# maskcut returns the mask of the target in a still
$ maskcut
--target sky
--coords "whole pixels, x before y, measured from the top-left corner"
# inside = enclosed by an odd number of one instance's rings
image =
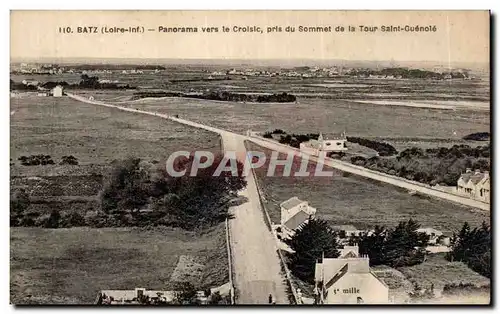
[[[489,63],[489,11],[11,11],[11,59],[24,59],[35,60],[41,58],[57,59],[80,58],[107,59],[111,58],[186,59],[238,59],[261,60],[270,59],[301,60],[356,60],[433,61],[444,64],[470,62]],[[398,26],[430,26],[430,32],[382,32],[382,26]],[[140,27],[145,33],[101,33],[105,28],[110,29],[114,27]],[[198,33],[175,33],[158,31],[160,27],[197,27]],[[320,33],[298,31],[300,27],[332,27],[332,31]],[[235,27],[260,27],[264,33],[235,31]],[[78,28],[94,29],[99,33],[78,33]],[[218,32],[207,33],[202,31],[202,27],[215,27]],[[362,32],[361,25],[378,28],[374,31]],[[295,32],[286,32],[286,26],[295,27]],[[268,32],[268,28],[276,30],[281,26],[281,32]],[[63,33],[69,26],[74,33]],[[223,33],[223,27],[227,27],[231,31]]]

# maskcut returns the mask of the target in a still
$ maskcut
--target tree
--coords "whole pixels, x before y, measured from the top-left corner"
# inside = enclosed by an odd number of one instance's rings
[[[417,229],[421,227],[414,219],[400,222],[395,228],[387,229],[384,227],[376,226],[373,233],[362,235],[358,240],[360,254],[367,254],[370,258],[370,265],[378,265],[383,264],[395,267],[409,266],[423,262],[425,255],[425,248],[428,244],[429,236],[423,233],[417,232]]]
[[[175,298],[175,302],[179,303],[180,304],[194,304],[198,303],[197,296],[197,291],[194,286],[194,285],[189,282],[178,282],[175,287],[176,291]]]
[[[491,277],[491,233],[490,226],[484,222],[482,223],[481,227],[472,229],[466,221],[458,233],[454,233],[451,242],[452,251],[449,253],[448,258],[453,261],[461,261],[467,264],[472,269],[489,278]]]
[[[18,226],[20,222],[26,211],[30,205],[30,199],[28,193],[23,189],[19,189],[14,192],[11,198],[10,203],[10,222],[11,226]]]
[[[293,236],[285,242],[296,252],[290,257],[289,266],[292,272],[300,279],[310,282],[314,280],[315,263],[323,257],[330,258],[334,258],[339,256],[337,237],[335,232],[329,228],[326,221],[319,219],[310,219],[308,223],[298,228]]]
[[[59,211],[54,209],[51,213],[45,224],[45,228],[59,228],[59,227],[61,216],[59,212]]]
[[[104,211],[111,214],[120,215],[128,213],[137,213],[148,201],[148,188],[147,184],[149,176],[146,170],[140,166],[140,159],[136,158],[130,158],[123,161],[119,161],[115,162],[115,166],[110,176],[103,189],[101,196],[101,204]]]
[[[414,219],[410,219],[406,222],[401,222],[389,233],[385,243],[385,258],[389,265],[393,267],[409,266],[420,263],[423,261],[425,254],[425,248],[428,244],[429,236],[424,233],[416,231],[421,227]]]
[[[359,251],[361,255],[368,255],[370,259],[370,265],[377,265],[382,264],[386,261],[385,252],[385,243],[387,235],[387,230],[385,227],[376,225],[372,233],[368,234],[364,234],[360,236],[357,243],[359,247]]]
[[[217,291],[209,295],[209,301],[208,303],[212,305],[216,305],[223,304],[223,300],[224,301],[219,291]]]

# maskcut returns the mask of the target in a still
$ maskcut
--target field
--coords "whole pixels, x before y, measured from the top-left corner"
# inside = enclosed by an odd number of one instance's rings
[[[10,154],[11,158],[11,191],[22,187],[29,193],[31,203],[28,211],[46,214],[57,208],[60,212],[77,211],[81,213],[98,206],[98,195],[111,161],[131,156],[140,158],[148,162],[158,161],[159,167],[172,151],[201,149],[220,152],[219,135],[191,128],[162,119],[84,104],[67,98],[40,97],[28,94],[12,97],[10,106],[11,134]],[[144,286],[148,289],[171,289],[174,282],[171,277],[180,261],[193,260],[203,266],[200,273],[194,272],[185,278],[201,289],[223,284],[228,281],[225,236],[223,225],[201,235],[177,229],[158,228],[150,230],[117,228],[98,229],[84,228],[59,229],[25,228],[11,228],[11,302],[15,304],[91,304],[100,289],[131,289]],[[34,166],[23,166],[17,158],[36,154],[49,154],[56,165]],[[59,165],[61,156],[72,155],[78,159],[79,165]],[[176,281],[184,279],[176,275]]]
[[[178,263],[181,256],[194,257],[203,267],[200,275],[187,277],[198,288],[214,287],[228,282],[227,259],[224,225],[220,225],[209,232],[199,235],[181,230],[165,229],[144,230],[136,229],[95,229],[83,228],[61,229],[11,228],[10,255],[11,303],[18,304],[92,304],[100,289],[133,289],[137,287],[164,290],[172,289],[173,282],[171,276]]]
[[[181,117],[240,133],[244,133],[248,129],[262,132],[278,128],[283,129],[290,133],[307,133],[322,132],[327,136],[344,131],[350,136],[376,137],[381,138],[389,137],[394,138],[419,137],[423,141],[439,138],[450,139],[458,141],[464,136],[474,132],[485,131],[489,130],[489,112],[478,112],[462,110],[452,111],[445,111],[417,108],[362,104],[341,100],[311,99],[299,100],[299,104],[289,103],[284,104],[270,103],[263,104],[247,103],[224,102],[178,98],[164,98],[160,99],[146,99],[124,103],[131,107],[171,114],[177,114]]]
[[[467,265],[461,262],[450,262],[446,260],[443,253],[428,255],[426,261],[420,264],[412,266],[398,268],[399,271],[405,275],[407,279],[413,283],[417,283],[424,288],[434,284],[436,289],[442,289],[444,285],[448,284],[471,283],[477,285],[485,285],[490,284],[490,280],[467,267]]]
[[[222,66],[170,66],[160,73],[124,74],[117,72],[110,74],[94,74],[102,78],[138,86],[142,90],[158,90],[178,92],[228,91],[255,94],[288,92],[298,96],[298,103],[249,103],[225,102],[180,98],[143,99],[136,101],[129,101],[134,91],[74,91],[88,96],[92,95],[96,99],[151,111],[166,113],[240,133],[249,129],[262,132],[279,128],[291,133],[305,133],[322,132],[327,136],[344,131],[350,136],[385,139],[400,150],[411,144],[426,147],[447,146],[455,144],[477,145],[460,139],[469,133],[490,131],[490,115],[489,82],[487,77],[474,81],[458,80],[446,81],[367,79],[348,77],[329,78],[257,77],[236,75],[217,77],[213,80],[208,79],[212,70],[224,72],[230,68]],[[42,81],[63,79],[72,82],[78,82],[79,76],[75,74],[64,74],[59,76],[33,76],[32,78]],[[32,77],[14,75],[13,79],[17,81]],[[281,71],[277,68],[266,67],[270,71]]]
[[[142,115],[136,115],[113,109],[85,104],[66,97],[62,98],[27,96],[16,98],[11,98],[11,141],[10,148],[12,161],[19,165],[17,158],[23,155],[45,154],[51,156],[54,162],[58,163],[63,155],[72,155],[76,157],[80,164],[106,164],[115,159],[121,159],[130,156],[138,157],[149,161],[154,160],[161,161],[166,159],[175,150],[191,150],[203,148],[207,150],[218,149],[220,144],[217,135],[200,130],[194,129],[163,119]]]
[[[140,158],[147,162],[158,162],[156,167],[163,167],[165,161],[172,152],[179,150],[191,151],[201,149],[216,152],[220,152],[220,140],[216,134],[188,127],[163,119],[128,113],[118,110],[86,104],[67,98],[39,97],[24,93],[23,97],[11,97],[11,141],[10,145],[11,167],[11,190],[23,188],[27,191],[31,199],[30,210],[42,213],[48,213],[53,209],[64,211],[85,211],[96,207],[97,196],[102,187],[103,178],[110,169],[110,162],[116,159],[123,159],[131,156]],[[17,158],[37,154],[50,155],[55,164],[40,166],[23,166]],[[61,156],[72,155],[78,159],[79,165],[59,165]]]
[[[333,225],[351,224],[361,229],[370,228],[377,224],[379,225],[394,226],[400,221],[412,218],[417,220],[423,227],[433,227],[449,234],[458,229],[466,221],[475,226],[482,222],[491,220],[487,212],[440,200],[421,196],[412,196],[405,190],[377,182],[329,168],[324,169],[334,171],[334,175],[330,177],[320,177],[316,176],[296,177],[292,176],[286,177],[281,176],[278,170],[276,176],[266,176],[268,163],[262,167],[256,170],[257,180],[264,191],[268,210],[272,221],[276,223],[280,222],[280,203],[294,196],[309,202],[311,206],[317,208],[317,216],[328,221]],[[248,150],[260,151],[265,153],[268,161],[271,152],[253,143],[247,142]],[[316,164],[310,162],[308,172],[314,173]],[[280,154],[278,159],[286,159],[284,155]],[[301,164],[297,157],[297,166]]]

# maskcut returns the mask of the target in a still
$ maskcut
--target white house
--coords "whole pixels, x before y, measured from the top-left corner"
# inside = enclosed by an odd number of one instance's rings
[[[481,172],[478,170],[472,172],[471,169],[467,169],[466,172],[461,175],[457,182],[457,193],[460,195],[466,196],[470,198],[485,202],[490,204],[490,177],[488,172]]]
[[[316,208],[310,207],[307,201],[303,201],[296,197],[293,197],[286,201],[285,201],[280,204],[281,212],[281,226],[282,232],[285,237],[293,235],[294,231],[300,226],[308,222],[310,218],[314,218],[316,212]]]
[[[318,140],[311,140],[304,142],[300,144],[300,150],[304,152],[315,156],[319,156],[320,152],[325,152],[326,154],[333,153],[342,153],[347,151],[347,139],[344,132],[340,136],[336,136],[331,139],[325,139],[321,133],[319,135]]]
[[[321,262],[317,262],[315,266],[315,288],[316,302],[319,304],[358,304],[362,303],[369,304],[387,304],[389,301],[389,287],[370,270],[368,256],[359,256],[355,247],[345,247],[339,258],[323,258]]]
[[[63,87],[59,85],[55,86],[52,90],[52,93],[53,97],[62,97],[63,95]]]

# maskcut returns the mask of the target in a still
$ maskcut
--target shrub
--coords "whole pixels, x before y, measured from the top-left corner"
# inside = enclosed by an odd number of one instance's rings
[[[68,156],[62,156],[62,161],[61,159],[60,165],[78,165],[78,163],[77,158],[72,155]]]
[[[273,138],[272,133],[268,132],[265,132],[263,135],[264,138],[267,138],[272,139]]]
[[[53,210],[50,215],[48,219],[45,222],[45,228],[59,228],[60,226],[61,220],[61,216],[58,210]]]

